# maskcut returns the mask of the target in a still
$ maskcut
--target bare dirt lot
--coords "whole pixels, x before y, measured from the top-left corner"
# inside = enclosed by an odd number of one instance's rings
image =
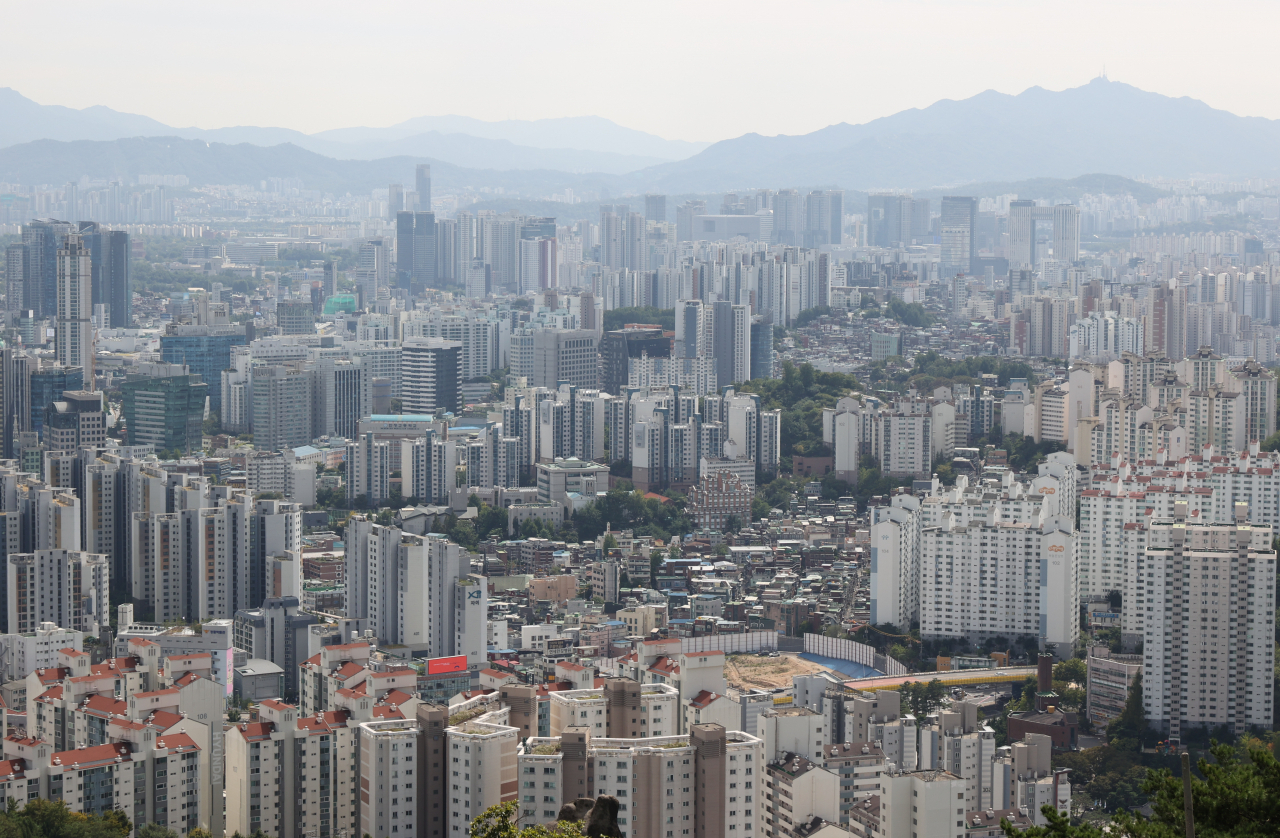
[[[804,660],[793,654],[784,652],[778,657],[762,657],[752,654],[731,655],[727,657],[725,674],[729,686],[743,690],[751,688],[768,689],[789,686],[793,676],[812,674],[830,670],[826,667]]]

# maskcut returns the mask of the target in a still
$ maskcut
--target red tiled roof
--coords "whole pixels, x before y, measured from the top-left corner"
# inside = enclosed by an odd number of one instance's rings
[[[131,759],[131,752],[129,746],[123,743],[111,743],[101,745],[55,753],[50,756],[51,769],[55,769],[59,764],[64,772],[92,767],[103,764],[112,763],[119,757],[125,760]]]
[[[172,751],[200,750],[198,746],[191,736],[185,733],[167,733],[160,737],[156,738],[157,746]]]
[[[255,722],[251,723],[243,723],[235,728],[246,741],[258,741],[271,738],[269,737],[274,730],[274,723],[270,722]]]

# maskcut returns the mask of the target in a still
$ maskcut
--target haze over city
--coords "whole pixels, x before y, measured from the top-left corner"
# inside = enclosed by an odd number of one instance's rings
[[[0,64],[0,741],[0,833],[33,838],[987,838],[1270,834],[1277,787],[1280,503],[1280,98],[1266,36],[1280,21],[1275,3],[930,1],[758,3],[234,3],[6,8]]]

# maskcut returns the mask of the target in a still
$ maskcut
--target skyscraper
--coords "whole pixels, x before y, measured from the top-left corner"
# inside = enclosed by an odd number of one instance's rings
[[[435,287],[437,283],[437,226],[434,212],[422,211],[414,214],[412,272],[411,290],[414,296],[418,295],[426,288]]]
[[[804,244],[803,233],[806,218],[804,198],[796,189],[782,189],[774,196],[773,241],[777,244],[797,246]]]
[[[975,274],[977,202],[975,198],[947,196],[942,198],[941,209],[941,270],[946,278],[960,273]]]
[[[57,307],[57,252],[65,235],[74,232],[74,225],[53,219],[36,219],[22,226],[22,243],[26,246],[24,262],[24,308],[32,310],[36,319],[56,317]]]
[[[416,185],[418,197],[418,206],[421,211],[431,211],[432,206],[431,177],[431,168],[429,164],[418,164],[416,168]]]
[[[110,328],[129,328],[132,323],[132,293],[130,268],[131,246],[129,233],[123,231],[103,230],[96,222],[79,222],[79,232],[91,255],[92,261],[92,306],[105,305],[107,315],[106,326]]]
[[[407,211],[401,211],[394,216],[396,224],[396,288],[407,289],[411,288],[414,254],[414,233],[415,213]]]
[[[706,214],[706,202],[701,200],[689,200],[677,207],[676,236],[676,242],[695,241],[694,217]]]
[[[667,210],[667,196],[658,194],[647,194],[645,197],[645,218],[646,222],[665,222]]]
[[[617,270],[626,267],[625,218],[613,212],[611,206],[602,206],[600,218],[600,253],[599,260],[602,265],[613,270]]]
[[[401,373],[402,377],[401,395],[404,412],[409,413],[428,414],[447,411],[459,413],[463,406],[461,389],[462,343],[438,338],[407,338],[402,345]]]
[[[91,318],[92,308],[92,261],[90,253],[79,235],[67,235],[57,254],[57,291],[56,356],[59,363],[68,367],[76,366],[83,368],[85,389],[92,391],[94,387],[93,365],[94,361],[94,338]]]
[[[391,220],[395,220],[398,213],[404,210],[403,190],[401,185],[397,184],[392,184],[388,186],[387,217]]]
[[[879,247],[893,247],[900,244],[909,244],[912,239],[913,200],[910,196],[900,195],[872,195],[868,197],[867,236],[867,245]]]

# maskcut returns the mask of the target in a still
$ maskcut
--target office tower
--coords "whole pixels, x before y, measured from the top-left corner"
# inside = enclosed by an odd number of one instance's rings
[[[417,212],[414,217],[413,238],[412,279],[411,289],[414,295],[418,295],[425,289],[437,286],[437,269],[438,265],[437,242],[437,226],[434,212]]]
[[[563,381],[578,387],[593,389],[598,386],[599,372],[598,340],[595,332],[582,329],[571,330],[522,328],[516,330],[511,339],[512,374],[526,376],[531,387],[555,388]]]
[[[315,436],[334,436],[351,439],[356,436],[360,420],[372,414],[372,393],[373,377],[370,365],[362,358],[349,359],[322,357],[315,362]]]
[[[314,307],[310,301],[292,300],[286,300],[277,302],[276,313],[276,322],[281,334],[289,335],[294,334],[310,335],[315,333],[315,318]]]
[[[8,246],[5,251],[6,285],[6,310],[15,313],[22,311],[26,307],[24,295],[26,266],[26,246],[20,242]]]
[[[401,397],[405,413],[430,414],[438,412],[460,413],[463,407],[461,387],[462,343],[438,338],[407,338],[402,345],[401,373],[402,377]]]
[[[131,250],[129,232],[104,230],[95,222],[82,222],[78,224],[81,237],[90,250],[92,262],[92,305],[106,305],[107,315],[106,327],[119,329],[128,328],[132,325]]]
[[[20,432],[42,434],[47,407],[60,398],[64,391],[78,391],[84,389],[83,369],[76,367],[67,367],[54,365],[43,368],[31,368],[29,372],[18,372],[15,377],[15,386],[19,387],[26,383],[26,397],[15,401],[14,408],[15,422]],[[18,366],[26,367],[25,361]]]
[[[392,184],[388,186],[387,215],[388,220],[396,220],[398,213],[404,210],[403,190],[401,185],[397,184]]]
[[[456,219],[448,219],[436,218],[436,276],[438,281],[444,285],[454,284],[462,278],[458,270],[457,242],[458,234],[458,223]]]
[[[19,634],[33,634],[42,622],[51,622],[60,627],[83,632],[91,636],[99,636],[100,629],[109,626],[110,593],[110,568],[105,556],[66,549],[38,549],[33,552],[9,554],[7,569],[8,617],[10,631]]]
[[[312,429],[312,372],[299,364],[283,365],[264,365],[252,367],[252,412],[255,449],[266,451],[281,451],[309,444],[314,437]]]
[[[1130,525],[1139,550],[1136,573],[1145,579],[1146,610],[1143,631],[1143,702],[1148,722],[1167,731],[1171,741],[1180,741],[1188,728],[1216,729],[1224,725],[1234,733],[1271,724],[1275,697],[1271,693],[1275,651],[1272,639],[1275,616],[1276,555],[1271,545],[1273,530],[1248,524],[1246,506],[1238,503],[1231,522],[1202,522],[1189,519],[1186,504],[1175,504],[1174,516]]]
[[[408,291],[411,287],[414,263],[414,247],[415,213],[408,211],[400,211],[394,217],[396,228],[396,287]]]
[[[706,202],[701,200],[689,200],[677,207],[676,236],[677,243],[695,240],[695,217],[706,214]]]
[[[667,216],[667,196],[658,194],[645,194],[645,219],[647,223],[657,222],[658,223],[665,223]]]
[[[179,450],[185,453],[201,448],[203,414],[209,387],[197,375],[187,374],[181,366],[168,369],[127,375],[120,387],[123,400],[122,412],[130,445],[152,444],[157,451]]]
[[[888,248],[912,243],[913,199],[908,195],[870,195],[868,199],[868,224],[867,245]]]
[[[75,451],[83,447],[99,447],[106,443],[106,421],[101,393],[86,391],[64,391],[58,400],[50,404],[46,411],[44,438],[47,450]]]
[[[976,222],[977,200],[971,197],[942,197],[941,212],[941,269],[943,277],[952,277],[959,273],[972,274],[976,273]]]
[[[68,234],[57,252],[57,302],[56,341],[57,361],[64,366],[76,366],[84,370],[85,389],[94,389],[94,332],[92,322],[92,264],[90,252],[78,235]]]
[[[1053,226],[1052,248],[1054,261],[1067,265],[1079,259],[1079,208],[1068,204],[1063,204],[1051,207],[1039,207],[1031,200],[1016,200],[1010,202],[1008,225],[1009,243],[1009,262],[1011,268],[1037,268],[1046,255],[1037,252],[1037,224],[1048,222]]]
[[[431,168],[430,164],[416,164],[416,185],[419,211],[428,212],[432,211],[432,195]]]
[[[22,226],[21,234],[24,247],[24,308],[32,310],[36,320],[57,317],[57,297],[58,251],[65,236],[75,232],[75,225],[52,219],[36,219]]]
[[[323,269],[322,284],[322,293],[323,297],[328,298],[334,296],[337,290],[337,278],[338,270],[336,261],[331,260],[325,262]]]
[[[245,325],[220,326],[169,324],[160,339],[162,363],[186,365],[191,373],[197,375],[206,383],[221,382],[221,372],[231,367],[231,346],[245,346],[249,342]],[[211,386],[209,394],[210,410],[221,415],[221,387]]]
[[[601,364],[600,390],[617,396],[628,380],[629,360],[646,355],[651,358],[670,358],[672,340],[664,337],[661,328],[627,328],[604,333],[600,346]]]
[[[931,205],[929,199],[913,198],[911,202],[911,237],[918,240],[932,241],[932,222],[930,210]]]
[[[838,242],[840,225],[842,224],[842,193],[833,199],[833,194],[825,191],[814,191],[805,197],[805,214],[804,243],[806,247],[816,248]],[[833,209],[833,200],[836,205]]]
[[[773,207],[773,243],[782,245],[799,246],[804,245],[805,209],[804,197],[795,189],[782,189],[774,196]]]
[[[389,255],[387,245],[381,237],[364,240],[359,246],[355,276],[355,282],[361,308],[368,308],[377,298],[378,288],[387,288],[389,277]]]

